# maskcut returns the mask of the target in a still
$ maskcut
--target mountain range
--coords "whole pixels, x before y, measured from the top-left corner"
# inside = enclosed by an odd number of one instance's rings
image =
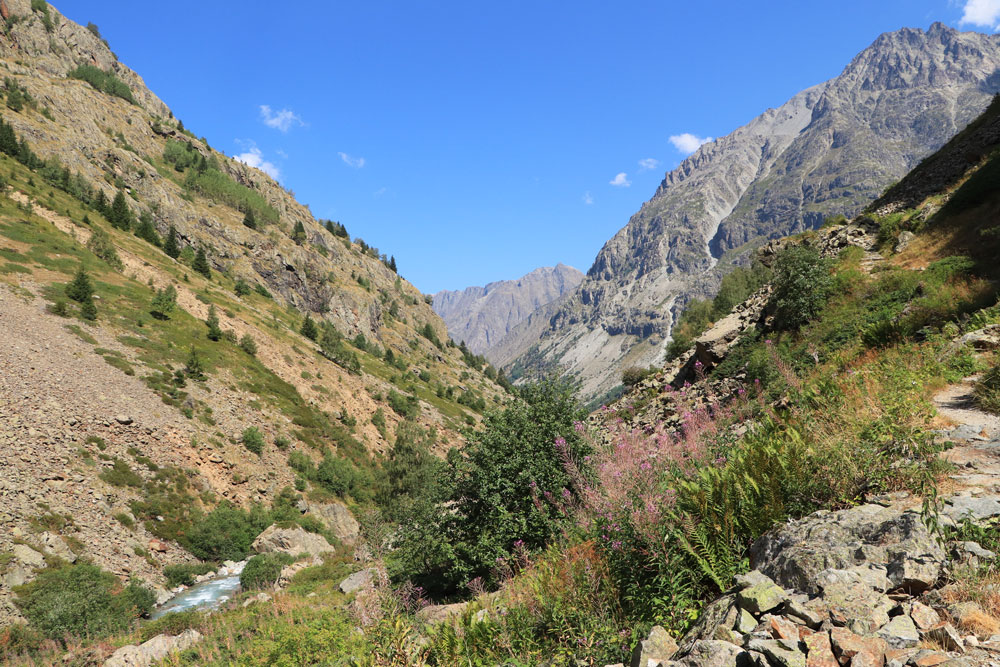
[[[457,291],[443,290],[433,295],[433,309],[444,321],[453,340],[465,342],[469,349],[478,354],[485,353],[509,333],[514,327],[539,308],[555,301],[576,287],[583,280],[584,274],[578,270],[560,263],[556,266],[538,268],[516,280],[496,281],[481,287],[476,286]]]
[[[549,304],[525,319],[490,350],[491,357],[514,378],[557,370],[578,382],[583,397],[596,399],[614,389],[624,368],[662,362],[673,322],[691,299],[710,296],[727,269],[747,262],[752,250],[768,240],[818,227],[830,215],[852,216],[983,111],[1000,86],[1000,36],[958,31],[936,22],[927,30],[906,28],[883,34],[853,59],[837,77],[807,89],[727,135],[706,144],[665,175],[655,193],[601,250],[580,285],[556,304]]]

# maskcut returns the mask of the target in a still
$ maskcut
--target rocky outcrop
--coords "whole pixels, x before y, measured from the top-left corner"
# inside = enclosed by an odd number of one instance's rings
[[[298,526],[291,528],[282,528],[275,524],[267,528],[253,541],[251,548],[258,553],[265,553],[282,552],[295,556],[305,553],[315,556],[335,550],[324,537],[315,533],[311,533]]]
[[[464,341],[470,350],[477,354],[486,353],[520,323],[541,307],[556,301],[565,294],[571,291],[583,280],[584,274],[578,270],[560,263],[553,267],[545,267],[537,269],[516,280],[509,280],[490,283],[483,287],[471,287],[457,291],[442,290],[433,296],[433,309],[446,323],[450,337],[456,341]]]
[[[585,397],[600,396],[617,384],[623,364],[645,366],[661,361],[673,321],[691,299],[713,293],[723,267],[744,260],[751,250],[769,240],[814,228],[829,214],[853,215],[982,112],[1000,85],[1000,36],[959,32],[936,22],[928,31],[905,29],[883,35],[861,53],[836,78],[802,92],[725,137],[705,145],[665,176],[656,193],[600,251],[585,280],[543,321],[515,330],[499,347],[495,361],[506,369],[530,365],[545,369],[556,365],[579,381]]]
[[[160,634],[139,645],[128,645],[119,649],[104,663],[104,667],[148,667],[164,659],[171,654],[188,649],[202,639],[202,635],[196,630],[190,629],[176,636]]]
[[[316,518],[338,539],[345,544],[352,544],[359,538],[360,526],[346,505],[338,501],[333,501],[320,503],[316,502],[301,501],[300,508],[307,514]]]

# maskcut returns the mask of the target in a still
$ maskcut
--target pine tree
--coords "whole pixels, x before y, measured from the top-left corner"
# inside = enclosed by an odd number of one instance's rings
[[[19,149],[16,134],[12,126],[0,120],[0,151],[11,156],[17,156]]]
[[[158,290],[151,303],[150,312],[156,319],[166,320],[176,305],[176,290],[171,284],[165,288]]]
[[[71,299],[80,303],[85,303],[91,299],[94,293],[94,289],[89,277],[82,264],[81,264],[72,282],[68,283],[65,289],[66,296]]]
[[[255,230],[257,229],[257,225],[253,211],[253,209],[248,209],[243,220],[243,225],[251,229]]]
[[[398,273],[396,261],[394,257],[395,256],[390,256],[389,264],[389,268],[395,273]]]
[[[208,262],[207,255],[203,246],[199,246],[198,250],[192,265],[193,270],[201,274],[208,279],[211,279],[211,270]]]
[[[293,231],[292,238],[296,243],[301,244],[306,238],[306,232],[303,223],[301,221],[297,221]]]
[[[334,224],[332,220],[326,220],[325,225],[326,230],[332,235],[336,235],[336,231],[334,227]]]
[[[200,380],[204,379],[204,367],[193,345],[190,348],[189,356],[186,363],[184,371],[187,376],[195,380]]]
[[[211,305],[205,322],[208,328],[207,337],[213,341],[217,341],[221,339],[223,334],[220,325],[219,319],[214,305]]]
[[[143,211],[140,217],[138,226],[136,228],[135,232],[138,237],[143,239],[155,246],[159,247],[162,243],[157,233],[151,216],[148,211]]]
[[[93,321],[97,319],[97,308],[92,298],[88,298],[81,306],[81,315],[85,320]]]
[[[106,196],[102,189],[98,189],[96,199],[94,203],[94,209],[98,212],[102,214],[105,218],[109,217],[108,205]]]
[[[127,204],[124,194],[119,190],[116,194],[111,206],[110,212],[107,217],[109,221],[113,226],[127,231],[131,229],[133,225],[134,219],[133,215]]]
[[[318,329],[308,313],[307,314],[301,326],[300,331],[301,334],[311,340],[316,341],[318,334]]]
[[[163,247],[164,252],[170,257],[174,259],[178,258],[180,254],[180,250],[177,239],[177,233],[175,228],[172,224],[169,228],[168,235]]]

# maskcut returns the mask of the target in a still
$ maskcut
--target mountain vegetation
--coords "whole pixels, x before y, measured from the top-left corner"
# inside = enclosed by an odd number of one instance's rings
[[[941,664],[965,651],[965,664],[988,664],[1000,623],[995,550],[1000,547],[1000,469],[996,468],[999,325],[1000,100],[972,119],[979,92],[948,108],[946,124],[973,120],[950,140],[908,123],[898,163],[942,145],[878,198],[867,187],[826,192],[847,213],[819,225],[820,197],[781,215],[776,200],[816,175],[778,177],[801,148],[833,169],[850,150],[819,144],[802,122],[807,110],[826,128],[842,126],[823,112],[841,90],[912,91],[897,78],[900,48],[924,56],[950,45],[991,63],[994,38],[953,34],[942,27],[881,38],[841,76],[753,125],[761,136],[788,130],[769,183],[745,181],[711,236],[686,228],[698,242],[666,253],[676,269],[689,260],[703,276],[717,269],[704,253],[731,265],[712,299],[686,282],[656,307],[679,311],[667,362],[647,365],[626,352],[623,395],[589,415],[574,384],[551,378],[514,386],[471,345],[451,339],[429,301],[399,275],[395,257],[348,235],[343,223],[317,220],[269,176],[220,154],[198,139],[111,53],[96,27],[75,25],[42,1],[0,0],[7,18],[0,59],[19,90],[0,125],[0,438],[0,521],[0,652],[10,664],[359,665],[782,665]],[[681,165],[627,232],[662,225],[688,172],[754,145],[743,132]],[[214,610],[180,611],[150,619],[153,607],[207,578],[239,580],[240,588]],[[621,239],[610,243],[580,289],[611,280]],[[575,299],[561,297],[530,316],[555,312],[556,325]],[[871,136],[852,122],[847,147]],[[889,76],[850,86],[858,71]],[[532,370],[545,365],[547,351],[536,349]],[[864,178],[880,182],[886,174],[873,167]]]

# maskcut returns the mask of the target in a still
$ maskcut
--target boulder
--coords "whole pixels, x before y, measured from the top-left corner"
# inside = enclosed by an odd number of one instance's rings
[[[820,511],[771,531],[757,540],[751,548],[751,565],[770,577],[781,586],[815,595],[823,588],[818,580],[819,573],[831,569],[844,570],[859,567],[883,569],[892,587],[919,593],[934,583],[946,558],[944,551],[924,525],[917,511],[904,511],[870,504],[834,512]]]
[[[749,654],[744,649],[729,642],[714,640],[701,640],[694,643],[690,652],[680,663],[686,667],[732,667],[743,663],[749,658]]]
[[[653,626],[646,639],[639,642],[633,650],[630,667],[655,667],[661,663],[670,660],[678,650],[678,645],[662,626]]]
[[[785,601],[788,596],[784,590],[769,578],[757,572],[758,575],[750,586],[743,588],[736,593],[736,602],[741,609],[745,609],[755,615],[759,615],[775,609]]]
[[[468,601],[459,603],[438,605],[429,605],[416,612],[415,619],[426,624],[435,624],[463,614],[469,606]]]
[[[353,573],[340,582],[339,587],[342,592],[346,594],[350,594],[362,589],[372,587],[377,571],[373,568],[368,568],[363,570]]]
[[[769,662],[777,667],[806,667],[806,656],[797,648],[797,641],[752,639],[747,645],[748,650],[762,653],[767,657]]]
[[[322,536],[305,530],[300,527],[288,528],[281,528],[276,525],[271,525],[260,534],[252,543],[252,549],[259,553],[283,552],[292,555],[307,553],[315,556],[326,552],[333,551],[334,547]]]
[[[963,652],[965,648],[964,642],[955,628],[950,623],[939,623],[938,625],[928,630],[920,632],[921,638],[935,643],[946,650],[951,651]]]
[[[848,570],[826,570],[816,575],[815,580],[822,588],[822,602],[835,624],[849,626],[852,631],[859,634],[871,634],[890,621],[889,612],[895,608],[896,604],[884,594],[871,587],[871,581],[855,568]]]
[[[941,512],[958,523],[968,519],[974,521],[983,521],[1000,515],[1000,497],[990,496],[973,497],[969,496],[955,496],[947,500]]]
[[[885,639],[889,647],[895,649],[902,649],[916,647],[920,642],[920,636],[917,628],[910,616],[904,615],[900,615],[893,618],[877,632],[877,636]]]
[[[335,501],[324,503],[305,502],[307,513],[316,517],[337,539],[346,544],[353,544],[358,538],[360,531],[360,526],[345,504]]]
[[[678,654],[684,656],[690,652],[696,642],[704,640],[714,640],[720,628],[732,629],[735,625],[740,612],[735,603],[736,595],[728,594],[714,601],[705,607],[695,623],[684,636],[679,643],[680,647]]]
[[[918,601],[914,601],[911,605],[910,611],[910,615],[918,630],[928,630],[938,625],[941,621],[941,617],[934,609]]]
[[[817,632],[803,639],[807,649],[806,667],[840,667],[833,653],[830,637],[827,632]]]
[[[197,630],[189,629],[177,636],[158,635],[138,646],[128,645],[120,648],[104,663],[104,667],[147,667],[162,660],[170,654],[187,649],[201,639],[202,635]]]
[[[869,664],[882,665],[888,646],[884,639],[872,637],[862,637],[843,627],[833,627],[830,632],[831,643],[842,664],[849,662],[854,665],[857,659],[859,664]]]
[[[45,566],[45,560],[43,555],[37,551],[23,544],[15,544],[12,548],[12,553],[17,561],[30,568],[40,568]]]
[[[39,545],[44,552],[52,556],[57,557],[70,563],[74,563],[77,559],[77,556],[60,536],[54,533],[46,531],[41,534],[38,539]]]

